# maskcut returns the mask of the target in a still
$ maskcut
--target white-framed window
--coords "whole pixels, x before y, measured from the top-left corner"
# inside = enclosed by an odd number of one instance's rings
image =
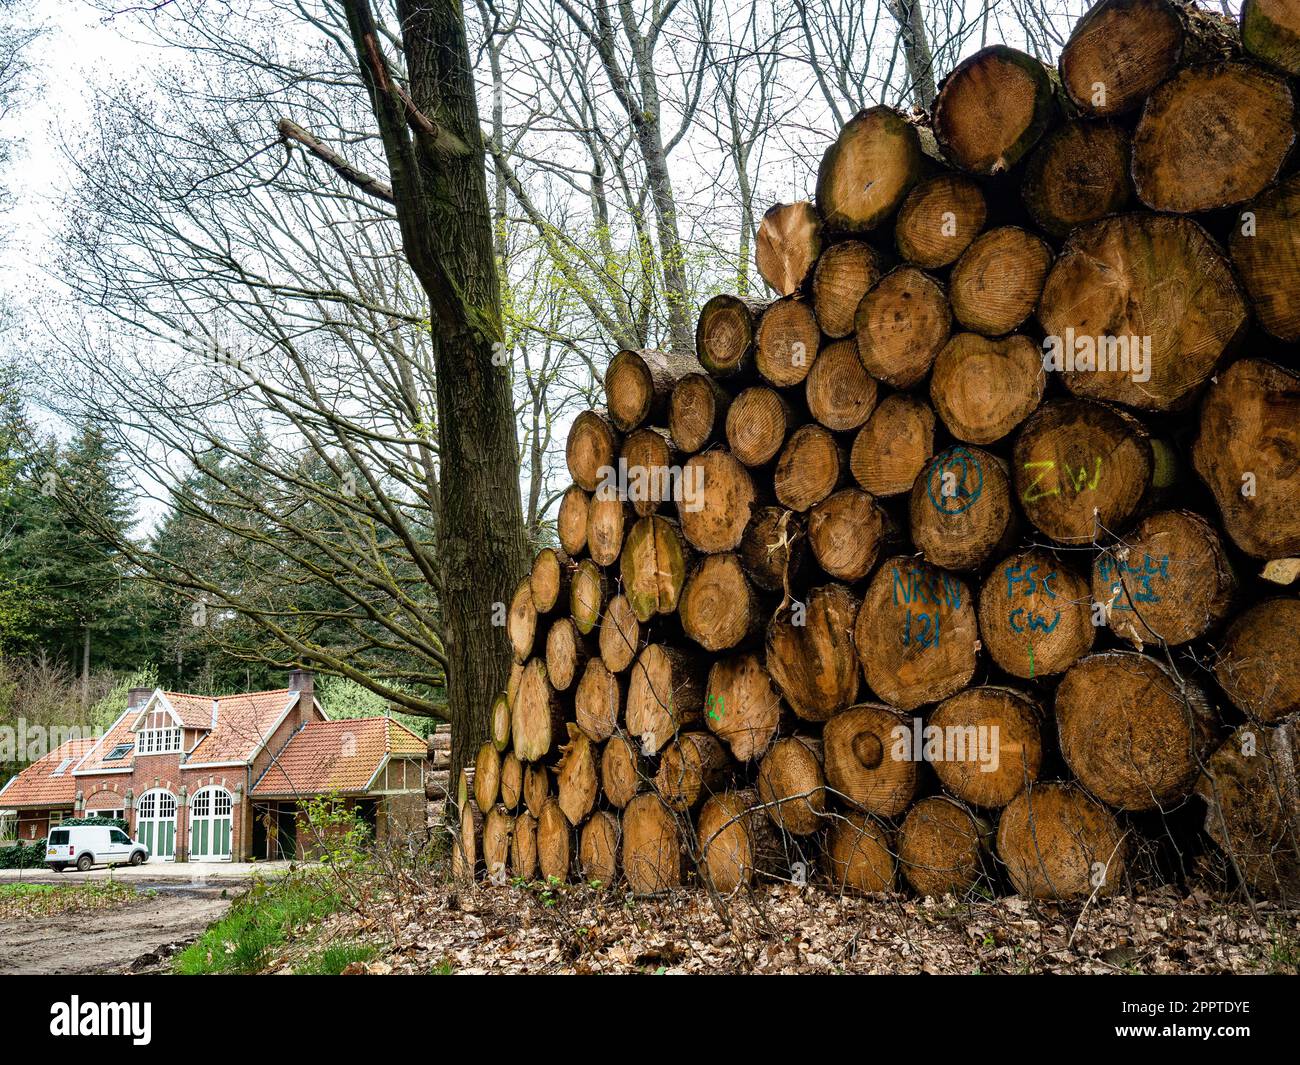
[[[120,808],[118,809],[111,809],[87,811],[85,816],[92,818],[100,818],[125,820],[125,810]]]
[[[182,749],[182,730],[178,728],[143,730],[137,733],[137,754],[144,755],[179,753]]]
[[[49,812],[48,824],[51,828],[61,824],[65,815],[63,811],[56,811],[58,810]]]

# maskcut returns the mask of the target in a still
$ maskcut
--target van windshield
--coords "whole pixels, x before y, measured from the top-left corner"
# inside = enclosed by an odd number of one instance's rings
[[[52,831],[49,836],[49,845],[67,845],[69,841],[69,831],[65,829]]]

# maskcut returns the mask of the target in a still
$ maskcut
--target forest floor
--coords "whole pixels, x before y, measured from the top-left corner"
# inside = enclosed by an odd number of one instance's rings
[[[1032,902],[1016,897],[970,902],[885,896],[846,898],[815,887],[772,886],[728,902],[722,912],[705,891],[681,891],[647,900],[584,887],[515,884],[508,886],[479,885],[419,893],[368,906],[364,913],[336,912],[317,932],[327,940],[376,943],[376,958],[348,966],[347,973],[864,973],[997,974],[1064,973],[1300,973],[1300,912],[1265,904],[1228,903],[1201,892],[1164,888],[1145,895],[1069,904]]]

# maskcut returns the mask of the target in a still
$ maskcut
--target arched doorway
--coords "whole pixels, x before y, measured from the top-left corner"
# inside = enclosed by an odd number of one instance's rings
[[[220,787],[210,786],[195,793],[190,803],[190,846],[189,857],[191,861],[229,861],[231,857],[233,799],[229,792]]]
[[[151,856],[156,859],[169,861],[174,859],[175,847],[177,799],[166,789],[156,789],[144,793],[138,801],[136,808],[136,837],[149,851]]]

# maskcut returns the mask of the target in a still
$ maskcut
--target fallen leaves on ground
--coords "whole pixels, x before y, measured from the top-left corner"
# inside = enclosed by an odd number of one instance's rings
[[[1259,902],[1255,908],[1170,889],[1090,903],[1042,903],[1014,897],[975,902],[882,896],[849,898],[814,887],[767,886],[715,906],[706,892],[683,890],[648,900],[582,886],[565,889],[485,885],[443,886],[379,903],[365,915],[338,914],[322,930],[331,938],[350,939],[363,927],[386,926],[393,938],[380,959],[349,968],[356,973],[864,973],[1221,973],[1296,972],[1300,956],[1300,913]]]

